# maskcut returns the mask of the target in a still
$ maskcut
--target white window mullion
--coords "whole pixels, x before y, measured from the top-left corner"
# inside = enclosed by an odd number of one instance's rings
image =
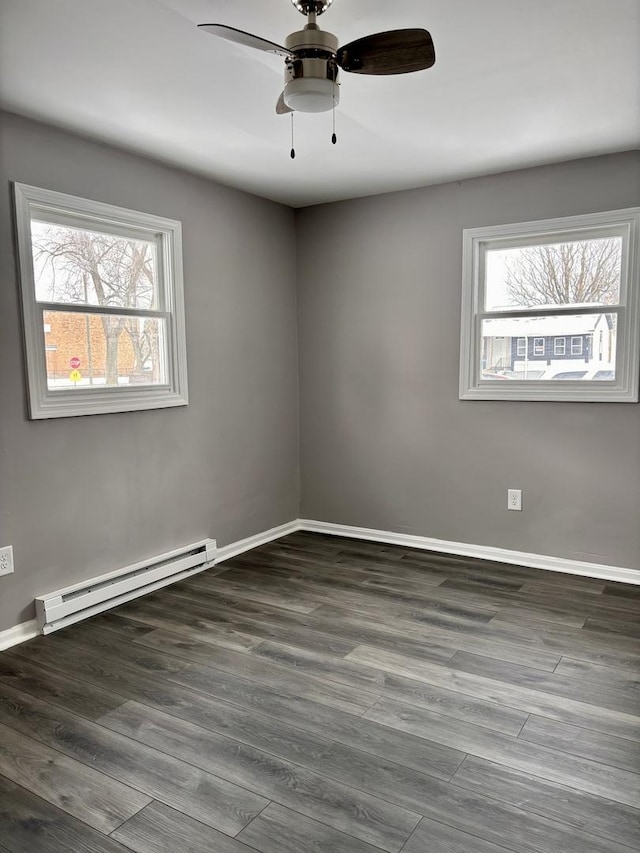
[[[564,315],[570,316],[577,315],[593,315],[617,313],[624,308],[624,304],[619,303],[611,305],[595,305],[591,306],[577,305],[566,305],[550,307],[546,306],[537,308],[517,309],[507,309],[499,311],[480,311],[477,316],[481,319],[533,318],[547,316],[554,317]]]
[[[44,311],[101,315],[135,317],[142,317],[166,319],[170,317],[170,312],[122,307],[122,308],[100,305],[56,302],[46,302],[38,301],[36,304]]]

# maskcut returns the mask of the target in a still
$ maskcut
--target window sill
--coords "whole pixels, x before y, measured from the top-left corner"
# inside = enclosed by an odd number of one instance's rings
[[[32,419],[40,419],[83,416],[88,415],[122,413],[188,405],[188,397],[167,389],[154,388],[145,391],[139,390],[128,392],[118,388],[111,391],[107,389],[85,391],[59,391],[50,392],[36,404],[32,401],[30,415]]]
[[[524,384],[512,382],[507,390],[502,385],[498,388],[488,384],[480,385],[460,390],[459,400],[495,401],[553,402],[627,403],[637,403],[639,399],[638,391],[624,389],[619,387],[608,389],[601,386],[585,388],[573,383],[563,382],[559,388],[557,383],[539,383],[539,387],[531,387],[532,383]]]

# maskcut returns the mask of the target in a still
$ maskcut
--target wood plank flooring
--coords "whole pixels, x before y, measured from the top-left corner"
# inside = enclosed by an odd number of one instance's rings
[[[373,853],[625,853],[640,851],[640,593],[638,587],[316,534],[297,533],[80,624],[0,653],[0,852],[5,853]]]

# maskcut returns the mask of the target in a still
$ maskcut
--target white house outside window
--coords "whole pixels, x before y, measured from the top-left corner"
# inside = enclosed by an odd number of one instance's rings
[[[460,398],[466,400],[482,399],[638,402],[640,346],[640,207],[626,210],[509,225],[464,230],[463,242],[463,289],[461,343]],[[596,333],[602,344],[602,359],[593,349]],[[528,350],[521,342],[529,340],[534,345]]]
[[[30,417],[37,419],[178,406],[187,404],[187,387],[180,222],[20,184],[14,185],[30,409]]]

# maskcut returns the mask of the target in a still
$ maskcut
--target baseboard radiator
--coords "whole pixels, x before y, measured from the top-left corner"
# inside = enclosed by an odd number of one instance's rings
[[[92,579],[86,582],[68,587],[35,599],[38,626],[41,633],[47,634],[199,572],[213,565],[216,560],[216,540],[207,539]]]

